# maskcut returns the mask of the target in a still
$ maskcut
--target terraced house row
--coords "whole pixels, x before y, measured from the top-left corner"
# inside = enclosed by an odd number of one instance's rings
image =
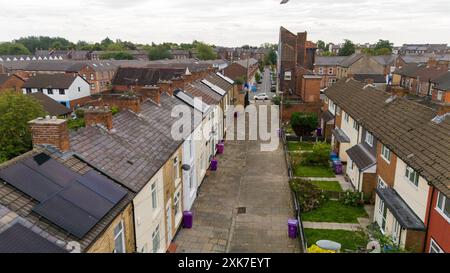
[[[375,202],[374,219],[381,231],[401,247],[416,252],[450,252],[450,122],[449,105],[439,103],[435,108],[410,100],[406,97],[399,97],[377,89],[372,85],[349,78],[341,80],[326,90],[323,108],[322,123],[325,130],[331,137],[332,146],[346,166],[346,174],[355,190],[363,192],[366,198]]]
[[[175,250],[171,243],[181,224],[184,211],[189,210],[197,196],[197,192],[217,151],[217,145],[226,135],[225,114],[232,101],[234,81],[221,74],[208,70],[196,73],[187,73],[186,69],[161,67],[128,68],[119,68],[113,81],[113,89],[109,94],[99,95],[83,108],[85,127],[69,132],[66,120],[53,117],[38,118],[29,122],[34,146],[33,150],[0,165],[0,252],[128,252],[157,253]],[[179,128],[180,117],[171,112],[177,105],[189,110],[189,114],[183,113],[183,130],[180,138],[172,138],[172,128]],[[121,111],[112,115],[111,106],[117,107]],[[202,98],[202,102],[197,102],[196,98]]]

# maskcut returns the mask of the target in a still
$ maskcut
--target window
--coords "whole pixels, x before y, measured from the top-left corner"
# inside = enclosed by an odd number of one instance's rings
[[[439,192],[438,199],[436,210],[437,209],[450,223],[450,203],[449,198],[447,198],[444,194],[440,193]]]
[[[383,189],[387,187],[387,185],[385,181],[379,176],[378,177],[378,183],[377,187]]]
[[[319,75],[322,75],[323,73],[323,67],[319,67]]]
[[[359,131],[359,124],[355,119],[353,123],[353,128],[358,131]]]
[[[390,163],[391,159],[391,152],[383,143],[381,151],[381,156],[386,162]]]
[[[379,204],[379,214],[380,220],[379,224],[382,232],[384,234],[386,226],[387,206],[386,208],[384,201],[381,199],[379,199],[380,203]]]
[[[329,68],[328,69],[328,74],[331,75],[333,74],[333,68],[331,67]]]
[[[78,87],[78,92],[82,91],[81,90],[81,87]]]
[[[82,76],[85,80],[86,78],[86,74],[83,74]]]
[[[157,253],[160,247],[160,237],[159,224],[155,229],[153,233],[152,232],[152,237],[153,253]]]
[[[353,171],[354,165],[353,161],[349,158],[348,161],[348,165],[351,171],[352,169]]]
[[[179,162],[178,157],[175,157],[173,160],[173,165],[174,179],[175,181],[179,179],[180,174],[179,173]]]
[[[419,176],[417,172],[412,169],[412,168],[407,166],[405,171],[405,175],[408,180],[416,186],[418,186],[419,178]]]
[[[91,84],[91,89],[95,89],[95,84]]]
[[[374,140],[373,136],[370,132],[366,132],[365,142],[371,147],[373,146],[373,140]]]
[[[437,244],[433,239],[431,239],[430,244],[430,248],[429,253],[444,253],[444,252]]]
[[[345,113],[344,115],[344,119],[348,124],[349,120],[349,116],[348,113]]]
[[[284,76],[284,80],[289,81],[291,80],[291,71],[286,71]]]
[[[438,91],[437,94],[437,99],[438,101],[442,101],[443,100],[443,96],[444,92],[442,91]]]
[[[115,246],[114,253],[125,253],[125,242],[123,226],[123,221],[120,221],[118,225],[114,228],[114,236]]]
[[[90,76],[90,80],[94,80],[94,74],[91,73]]]
[[[335,114],[336,106],[333,101],[330,100],[329,103],[329,111],[334,114]]]
[[[65,95],[65,89],[59,89],[59,94],[61,95]]]
[[[31,94],[32,93],[32,89],[30,88],[26,88],[26,92],[27,94]]]
[[[152,208],[155,209],[157,208],[157,187],[156,183],[158,182],[154,182],[151,186],[152,205]]]
[[[53,91],[50,87],[49,89],[48,87],[47,92],[49,95],[53,95]]]
[[[176,217],[180,212],[181,208],[180,210],[180,199],[181,193],[179,190],[174,197],[174,213]]]
[[[43,93],[43,88],[38,88],[38,92]]]
[[[399,222],[394,218],[393,220],[392,237],[393,240],[397,245],[399,242],[400,237],[399,239],[400,226]]]

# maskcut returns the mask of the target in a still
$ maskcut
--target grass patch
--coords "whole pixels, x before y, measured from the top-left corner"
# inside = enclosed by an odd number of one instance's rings
[[[343,192],[342,188],[338,181],[318,181],[312,180],[309,182],[317,186],[321,189],[323,190],[339,192]]]
[[[363,207],[344,206],[341,202],[332,200],[328,200],[319,208],[302,214],[302,220],[310,222],[323,222],[346,223],[358,223],[357,218],[362,217],[369,217]]]
[[[306,239],[308,243],[308,247],[314,244],[320,240],[329,240],[337,242],[342,245],[341,252],[342,252],[346,249],[352,250],[354,251],[361,247],[365,248],[368,242],[368,238],[363,232],[359,231],[356,232],[343,230],[337,230],[315,229],[304,229]]]
[[[298,151],[302,150],[304,151],[308,150],[312,150],[314,143],[310,142],[298,142],[290,141],[286,144],[288,145],[288,150],[291,151]]]
[[[335,177],[335,175],[330,167],[318,166],[311,166],[295,165],[294,167],[293,165],[294,171],[294,176],[299,177],[322,177],[331,178]]]

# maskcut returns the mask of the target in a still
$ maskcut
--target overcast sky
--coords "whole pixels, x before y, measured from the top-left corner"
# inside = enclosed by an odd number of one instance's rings
[[[265,42],[277,42],[279,29],[281,25],[294,32],[308,31],[308,39],[314,41],[319,39],[340,43],[345,37],[359,43],[376,41],[380,38],[389,39],[397,45],[404,43],[450,43],[450,0],[312,0],[290,0],[289,4],[279,5],[280,0],[24,0],[16,1],[0,0],[0,25],[3,26],[0,32],[0,41],[6,41],[24,36],[33,35],[60,36],[75,42],[76,40],[98,41],[107,36],[140,43],[163,42],[190,42],[195,39],[218,45],[231,46],[239,46],[244,44],[259,45]]]

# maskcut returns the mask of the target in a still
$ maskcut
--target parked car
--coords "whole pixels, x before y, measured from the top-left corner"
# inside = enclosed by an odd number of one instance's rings
[[[255,100],[261,100],[266,101],[264,100],[269,100],[269,98],[266,93],[261,93],[256,95],[252,98]]]
[[[272,86],[270,91],[272,92],[276,92],[276,87],[274,86]]]

